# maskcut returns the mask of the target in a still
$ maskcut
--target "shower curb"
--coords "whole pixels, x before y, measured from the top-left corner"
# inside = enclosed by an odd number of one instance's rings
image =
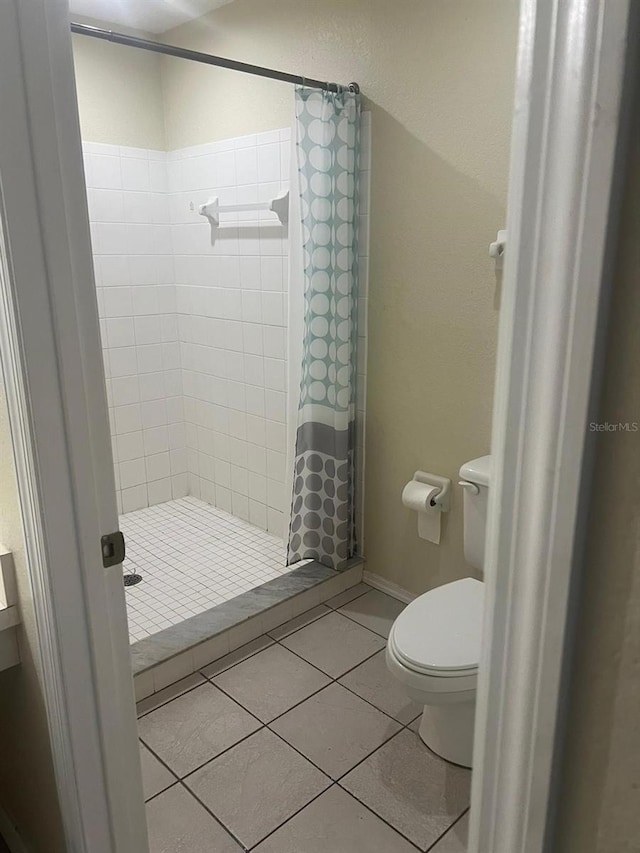
[[[136,701],[146,698],[267,632],[362,581],[364,560],[358,557],[347,562],[343,569],[338,571],[312,561],[215,607],[131,645],[131,658]]]

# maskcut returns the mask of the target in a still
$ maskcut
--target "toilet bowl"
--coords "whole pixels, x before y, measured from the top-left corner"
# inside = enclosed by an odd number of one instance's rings
[[[416,598],[396,619],[391,630],[386,651],[386,659],[389,670],[400,682],[411,699],[424,707],[418,733],[423,742],[442,759],[470,768],[472,762],[476,688],[483,618],[484,588],[481,582],[470,577],[438,587]]]
[[[443,585],[419,596],[404,609],[392,626],[386,650],[386,659],[389,670],[400,682],[410,698],[424,707],[419,729],[419,737],[434,752],[446,760],[467,767],[472,766],[476,687],[481,644],[484,602],[484,587],[481,581],[469,577]],[[492,457],[484,456],[464,464],[460,470],[464,492],[464,549],[466,562],[477,569],[483,569],[487,503]]]

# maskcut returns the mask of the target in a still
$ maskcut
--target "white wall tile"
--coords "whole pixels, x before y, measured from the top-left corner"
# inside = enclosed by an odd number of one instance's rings
[[[285,329],[272,326],[263,326],[263,348],[264,356],[271,358],[285,359],[286,353]]]
[[[277,510],[269,507],[267,514],[268,518],[267,531],[276,536],[283,538],[285,534],[284,517],[283,512]]]
[[[282,453],[286,453],[286,427],[284,423],[280,423],[269,420],[265,422],[266,444],[266,448]]]
[[[128,259],[126,255],[114,255],[112,256],[101,256],[95,259],[100,269],[101,282],[104,287],[125,286],[131,284],[128,263]]]
[[[116,432],[118,435],[124,433],[139,431],[142,426],[140,404],[130,404],[132,405],[120,406],[114,408]]]
[[[147,482],[149,482],[170,477],[172,472],[169,451],[163,453],[155,454],[145,457]]]
[[[285,471],[286,457],[284,453],[280,453],[270,449],[266,449],[267,477],[272,480],[284,482],[285,476]]]
[[[171,477],[172,493],[172,498],[174,499],[188,495],[188,482],[186,473],[182,473]]]
[[[265,392],[265,415],[267,419],[280,422],[284,424],[286,421],[286,399],[284,393],[267,389]]]
[[[270,144],[257,146],[257,155],[258,179],[261,182],[271,182],[280,181],[281,177],[280,166],[280,146],[278,141]]]
[[[135,157],[122,157],[120,163],[122,186],[123,190],[140,191],[150,191],[149,165],[147,160]]]
[[[147,456],[157,453],[168,451],[169,449],[168,431],[166,426],[162,426],[143,430],[144,451]]]
[[[137,285],[132,291],[132,309],[131,313],[137,315],[157,315],[160,310],[159,306],[158,287],[154,285]]]
[[[139,374],[149,373],[162,370],[163,366],[162,351],[162,344],[150,344],[142,346],[136,346],[136,354]]]
[[[273,479],[267,478],[267,502],[269,507],[277,510],[284,511],[286,508],[284,504],[284,483],[279,479]]]
[[[236,150],[236,159],[237,181],[237,185],[256,184],[258,180],[258,161],[256,148],[254,146],[243,148]]]
[[[148,506],[147,485],[140,485],[134,487],[122,490],[122,510],[125,514]]]
[[[106,318],[123,317],[131,317],[133,313],[132,306],[132,289],[129,287],[107,287],[104,291],[104,315]]]
[[[166,478],[150,482],[147,484],[148,502],[151,506],[171,500],[174,497],[171,478]]]
[[[232,491],[232,498],[231,505],[233,514],[244,520],[249,521],[249,504],[248,497]]]
[[[165,398],[165,375],[163,371],[148,373],[139,375],[138,379],[140,398],[141,401],[145,401],[159,400]]]
[[[267,473],[267,452],[264,446],[247,443],[246,448],[247,467],[250,472],[265,476]]]
[[[284,295],[279,292],[263,292],[262,297],[262,316],[264,325],[280,326],[284,326]]]
[[[264,358],[264,362],[265,388],[268,389],[283,392],[285,391],[285,360]]]
[[[140,403],[142,428],[145,429],[166,425],[167,421],[166,403],[164,399],[149,401]]]
[[[121,189],[122,185],[121,172],[121,165],[119,156],[106,155],[100,154],[93,154],[88,157],[90,165],[90,175],[91,185],[93,188],[116,189]]]
[[[144,452],[143,435],[141,431],[117,435],[116,440],[118,459],[122,462],[144,457]]]
[[[267,502],[267,480],[266,476],[250,471],[248,475],[248,495],[251,500],[262,503],[266,506]]]
[[[98,189],[93,189],[88,192],[89,211],[91,222],[118,222],[120,223],[124,221],[124,211],[123,194],[120,190]]]
[[[139,402],[140,398],[140,393],[137,375],[130,376],[117,377],[110,380],[112,401],[114,406],[123,406]]]
[[[247,413],[246,418],[246,433],[247,441],[255,445],[264,447],[267,442],[267,425],[265,419]]]
[[[146,476],[145,463],[143,458],[119,463],[120,482],[122,490],[124,489],[144,484],[147,482]]]
[[[282,291],[284,288],[284,270],[282,257],[263,257],[261,260],[261,277],[262,289],[266,291]]]
[[[133,319],[130,317],[122,317],[120,318],[111,318],[106,320],[106,327],[108,347],[129,347],[135,345],[136,339],[135,339]]]
[[[249,521],[256,526],[263,530],[267,530],[267,507],[262,503],[249,499]]]

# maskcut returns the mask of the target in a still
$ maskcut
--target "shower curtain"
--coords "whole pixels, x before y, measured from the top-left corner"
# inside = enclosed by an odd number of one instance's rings
[[[304,338],[293,477],[293,490],[287,561],[289,565],[310,558],[336,569],[356,553],[355,520],[355,437],[358,268],[358,184],[360,121],[360,95],[346,89],[336,93],[299,87],[295,91],[297,174],[302,224],[302,264],[304,268]]]

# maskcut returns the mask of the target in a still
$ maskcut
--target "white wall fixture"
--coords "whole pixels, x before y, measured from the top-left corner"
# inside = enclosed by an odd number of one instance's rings
[[[507,238],[507,230],[499,230],[497,233],[496,241],[489,244],[489,255],[495,259],[496,267],[498,271],[502,270],[504,265],[504,258],[506,250]]]
[[[211,226],[212,244],[215,239],[215,230],[220,224],[220,214],[229,213],[266,211],[275,213],[282,224],[286,224],[288,220],[289,200],[289,191],[287,190],[269,201],[261,202],[251,202],[221,205],[217,196],[210,199],[199,207],[199,213],[207,218]]]

